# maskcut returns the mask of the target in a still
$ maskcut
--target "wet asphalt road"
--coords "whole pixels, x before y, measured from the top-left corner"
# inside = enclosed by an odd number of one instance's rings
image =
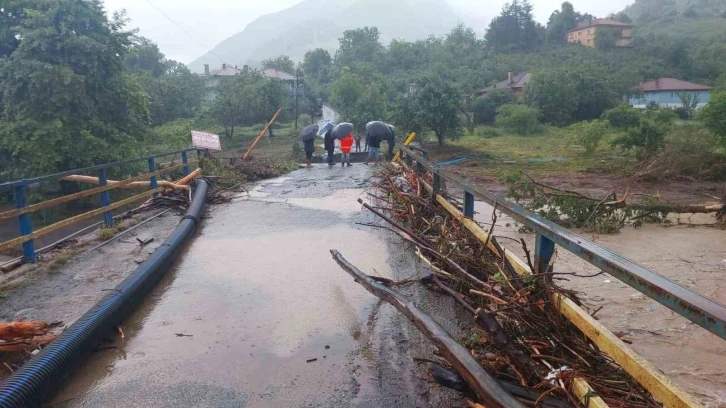
[[[321,166],[298,170],[285,177],[263,183],[228,204],[213,208],[198,235],[175,267],[125,324],[125,340],[116,339],[113,348],[95,353],[54,400],[56,406],[91,407],[167,407],[190,406],[229,407],[330,407],[335,406],[386,407],[460,406],[461,399],[455,394],[427,384],[426,367],[415,364],[413,357],[431,357],[432,347],[390,305],[383,305],[346,275],[331,258],[329,250],[335,248],[365,272],[398,279],[424,273],[395,238],[383,230],[355,224],[375,221],[356,201],[371,184],[371,168],[359,164],[348,168]],[[452,317],[454,313],[450,299],[406,289],[424,307]],[[440,320],[453,333],[457,333],[456,319],[447,317]]]

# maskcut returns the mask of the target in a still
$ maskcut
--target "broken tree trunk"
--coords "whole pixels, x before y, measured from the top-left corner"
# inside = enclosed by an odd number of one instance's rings
[[[361,285],[372,294],[396,307],[399,311],[409,318],[418,329],[436,346],[438,350],[461,375],[471,387],[487,408],[525,408],[522,404],[503,389],[497,381],[487,373],[473,357],[468,350],[457,342],[434,320],[397,292],[376,281],[362,272],[349,262],[336,250],[331,250],[331,254],[336,262]]]

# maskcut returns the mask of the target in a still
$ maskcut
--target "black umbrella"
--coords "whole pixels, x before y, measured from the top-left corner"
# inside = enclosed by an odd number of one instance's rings
[[[347,134],[352,133],[354,129],[354,125],[350,123],[344,122],[346,123],[341,123],[334,127],[332,131],[332,135],[337,139],[341,139],[347,135]]]
[[[319,125],[315,124],[312,124],[307,126],[303,128],[299,136],[301,141],[305,142],[314,139],[319,129]]]
[[[366,130],[369,135],[376,137],[382,140],[387,140],[391,138],[392,132],[389,125],[383,122],[379,121],[373,121],[366,124]]]

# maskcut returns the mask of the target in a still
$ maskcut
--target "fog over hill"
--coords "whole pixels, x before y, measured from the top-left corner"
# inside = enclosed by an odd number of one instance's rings
[[[234,65],[253,64],[262,60],[284,54],[288,55],[295,60],[300,60],[307,50],[320,47],[333,51],[338,46],[338,39],[345,30],[367,26],[376,26],[381,33],[381,41],[386,44],[393,38],[411,40],[421,39],[433,35],[444,35],[459,23],[470,23],[466,17],[462,17],[446,1],[438,0],[305,0],[294,6],[276,13],[265,15],[252,22],[242,31],[224,40],[207,53],[188,64],[189,68],[196,72],[202,72],[204,63],[214,67],[219,66],[223,62]]]

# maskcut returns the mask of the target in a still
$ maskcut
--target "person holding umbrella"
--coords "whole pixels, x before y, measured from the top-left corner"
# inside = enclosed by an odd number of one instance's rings
[[[333,166],[334,164],[335,137],[333,135],[333,129],[329,129],[325,132],[324,139],[324,148],[327,152],[327,162],[329,167]]]
[[[319,125],[308,125],[301,131],[300,136],[300,140],[303,142],[306,159],[307,168],[311,168],[311,161],[314,151],[314,142],[315,136],[319,130]]]
[[[334,149],[334,143],[335,139],[341,140],[341,147],[342,147],[343,143],[343,139],[350,135],[351,137],[350,139],[352,143],[352,133],[354,129],[353,124],[345,122],[337,125],[332,129],[331,134],[331,140],[332,149]],[[334,166],[333,154],[332,150],[329,150],[329,166]],[[347,145],[348,161],[350,161],[349,156],[351,143]],[[327,133],[326,136],[326,149],[328,149],[327,138]],[[341,156],[345,157],[345,153]],[[343,165],[343,160],[341,160]],[[343,149],[341,148],[342,153]]]
[[[391,130],[390,126],[383,122],[379,121],[373,121],[366,124],[366,138],[369,148],[369,153],[365,160],[364,164],[368,164],[371,158],[377,163],[380,156],[380,144],[382,140],[389,140],[389,150],[392,150],[390,141],[391,135]]]
[[[341,156],[341,165],[343,166],[347,165],[349,168],[351,166],[350,159],[351,155],[351,151],[354,140],[353,135],[349,133],[340,140]]]

